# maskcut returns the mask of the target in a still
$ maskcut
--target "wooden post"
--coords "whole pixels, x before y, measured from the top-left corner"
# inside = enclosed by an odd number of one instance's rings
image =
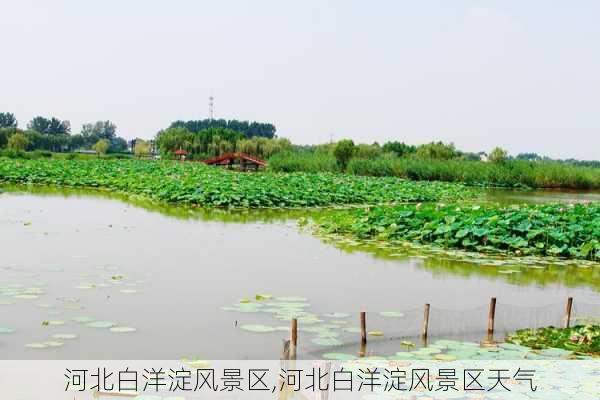
[[[422,339],[427,339],[428,333],[428,324],[429,320],[430,304],[426,302],[424,309],[424,317],[422,327]]]
[[[366,322],[366,313],[364,312],[360,312],[360,320],[361,340],[361,344],[366,344],[367,342]]]
[[[496,298],[492,297],[490,301],[489,307],[488,318],[488,331],[487,329],[488,338],[491,340],[493,336],[494,330],[495,313],[496,305]]]
[[[570,326],[571,315],[572,309],[573,299],[572,297],[568,297],[565,310],[565,317],[564,324],[565,328],[569,328]]]
[[[294,318],[291,321],[291,327],[290,354],[292,359],[296,359],[297,339],[297,320],[298,319]]]

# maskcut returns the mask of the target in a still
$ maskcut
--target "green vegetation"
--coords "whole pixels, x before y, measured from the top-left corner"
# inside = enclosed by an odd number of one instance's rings
[[[148,142],[141,139],[137,139],[133,148],[133,151],[135,156],[140,158],[149,156],[151,151],[151,144]]]
[[[414,180],[433,180],[464,183],[471,186],[550,188],[589,189],[600,189],[600,169],[587,167],[579,167],[554,161],[547,161],[533,162],[517,160],[507,160],[503,162],[489,162],[461,160],[444,160],[424,159],[416,157],[406,158],[379,158],[374,160],[352,159],[348,166],[348,172],[359,175],[380,176],[394,176]]]
[[[106,154],[110,146],[110,142],[106,139],[99,139],[92,147],[92,148],[98,155],[98,156]]]
[[[336,159],[339,166],[342,171],[346,171],[348,163],[353,156],[356,151],[356,148],[352,140],[345,139],[338,142],[335,146],[333,150],[333,154]]]
[[[424,204],[414,205],[405,204],[392,207],[378,207],[350,210],[324,215],[316,220],[316,226],[322,233],[347,236],[358,239],[372,239],[407,242],[422,245],[432,245],[445,248],[491,253],[518,255],[554,256],[575,259],[600,260],[600,204],[582,205],[534,205],[503,207],[481,206],[468,206]]]
[[[172,158],[173,153],[179,149],[187,150],[190,159],[204,159],[221,155],[228,152],[239,151],[263,158],[267,158],[281,151],[288,150],[291,148],[291,143],[286,139],[275,139],[263,137],[255,137],[247,138],[242,133],[225,128],[212,127],[195,132],[189,130],[181,126],[175,126],[158,133],[156,137],[156,144],[162,155],[168,158]]]
[[[214,128],[234,131],[241,134],[246,138],[259,137],[274,138],[276,130],[276,127],[270,123],[265,123],[244,121],[219,119],[203,119],[205,120],[175,121],[168,128],[183,128],[192,133],[197,133],[203,130]]]
[[[471,186],[518,188],[600,189],[600,168],[587,167],[567,162],[544,160],[511,159],[505,150],[495,147],[488,156],[489,162],[480,161],[481,154],[464,153],[456,150],[452,144],[433,142],[416,147],[397,142],[389,142],[380,147],[377,143],[371,145],[359,144],[351,147],[345,139],[335,144],[313,146],[295,147],[296,151],[276,155],[270,159],[269,169],[276,172],[309,171],[344,171],[357,175],[374,176],[393,176],[406,179],[435,181],[458,182]],[[346,149],[344,153],[334,153],[338,146]],[[337,166],[332,162],[337,160]]]
[[[27,130],[19,130],[17,121],[14,115],[10,113],[0,113],[0,150],[8,145],[10,138],[15,135],[23,135],[27,140],[25,147],[21,146],[18,150],[62,152],[70,152],[83,149],[89,149],[100,140],[104,139],[109,142],[108,153],[122,153],[127,151],[127,142],[123,138],[116,136],[116,125],[109,121],[99,121],[94,123],[84,124],[79,134],[71,134],[71,126],[69,121],[53,117],[49,118],[38,116],[32,119],[27,125]]]
[[[600,325],[580,325],[570,328],[561,328],[549,327],[537,329],[527,329],[517,330],[515,334],[511,335],[507,338],[508,342],[533,348],[538,349],[557,348],[591,355],[600,356]]]
[[[276,172],[309,172],[313,173],[322,172],[339,172],[339,165],[334,157],[326,153],[294,152],[282,152],[272,156],[269,160],[269,170]]]
[[[29,143],[29,141],[25,135],[21,133],[15,133],[9,137],[7,143],[7,147],[12,150],[19,151],[24,151],[27,147]]]
[[[460,185],[434,182],[412,182],[389,178],[362,177],[327,173],[291,173],[287,174],[269,173],[243,174],[191,162],[95,159],[85,160],[66,160],[40,158],[34,160],[12,159],[0,159],[0,182],[98,188],[119,191],[134,195],[142,195],[159,201],[187,203],[210,207],[232,207],[249,208],[272,207],[300,207],[401,202],[437,201],[443,199],[451,200],[470,197],[475,194]]]

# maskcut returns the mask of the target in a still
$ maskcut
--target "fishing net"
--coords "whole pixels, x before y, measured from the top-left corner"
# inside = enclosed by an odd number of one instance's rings
[[[591,303],[575,301],[574,300],[571,318],[571,326],[582,324],[591,324],[600,325],[600,304],[596,303]]]
[[[421,336],[423,331],[424,307],[395,311],[376,311],[366,312],[366,327],[368,348],[375,352],[398,348],[400,343],[418,346],[426,344]],[[299,321],[300,332],[304,337],[298,343],[304,354],[318,354],[328,349],[338,352],[353,352],[360,351],[361,335],[360,313],[337,313],[317,315],[322,322],[312,327],[302,327],[302,321]],[[428,340],[450,339],[462,341],[483,341],[487,339],[490,306],[486,305],[460,310],[455,310],[436,307],[432,305],[429,310],[428,329]],[[564,327],[566,322],[566,301],[533,307],[522,306],[498,301],[495,306],[494,327],[494,339],[501,341],[519,329],[531,328],[535,329],[549,326]],[[570,325],[594,323],[600,323],[600,304],[580,302],[573,302]]]

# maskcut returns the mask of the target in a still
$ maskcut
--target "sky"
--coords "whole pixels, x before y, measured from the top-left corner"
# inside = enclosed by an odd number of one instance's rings
[[[347,138],[360,142],[396,140],[416,145],[440,139],[466,151],[488,151],[499,145],[511,153],[532,152],[559,158],[600,159],[600,1],[505,0],[501,1],[304,0],[300,1],[262,0],[100,0],[0,0],[0,111],[14,112],[22,128],[35,115],[52,116],[71,121],[73,132],[78,132],[83,123],[109,119],[117,124],[120,136],[150,138],[177,119],[202,119],[208,117],[208,96],[215,96],[214,117],[275,123],[278,135],[303,145]]]

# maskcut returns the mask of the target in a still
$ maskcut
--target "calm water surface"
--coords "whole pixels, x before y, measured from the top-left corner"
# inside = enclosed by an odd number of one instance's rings
[[[284,331],[273,334],[254,334],[240,330],[240,324],[266,321],[264,315],[232,313],[220,309],[260,293],[270,293],[276,296],[300,296],[306,298],[315,313],[420,309],[427,301],[435,309],[464,310],[478,308],[477,315],[485,317],[485,306],[491,296],[496,296],[499,303],[536,307],[561,303],[570,295],[583,302],[600,303],[597,267],[581,271],[583,281],[567,280],[564,271],[547,280],[545,273],[535,270],[521,278],[496,273],[494,267],[467,266],[447,260],[423,259],[416,257],[382,258],[363,252],[348,252],[327,244],[297,227],[296,217],[307,212],[213,213],[177,207],[164,207],[142,201],[125,202],[110,196],[93,196],[81,191],[16,190],[12,187],[0,194],[0,289],[0,327],[14,328],[16,333],[0,335],[0,357],[4,359],[19,358],[146,359],[196,357],[206,359],[277,358]],[[138,329],[135,333],[119,334],[71,322],[72,317],[87,316]],[[55,333],[74,333],[80,337],[59,348],[33,349],[25,347],[27,343],[48,341]],[[35,288],[33,296],[15,296],[15,292]],[[43,321],[63,321],[64,325],[43,326]]]

